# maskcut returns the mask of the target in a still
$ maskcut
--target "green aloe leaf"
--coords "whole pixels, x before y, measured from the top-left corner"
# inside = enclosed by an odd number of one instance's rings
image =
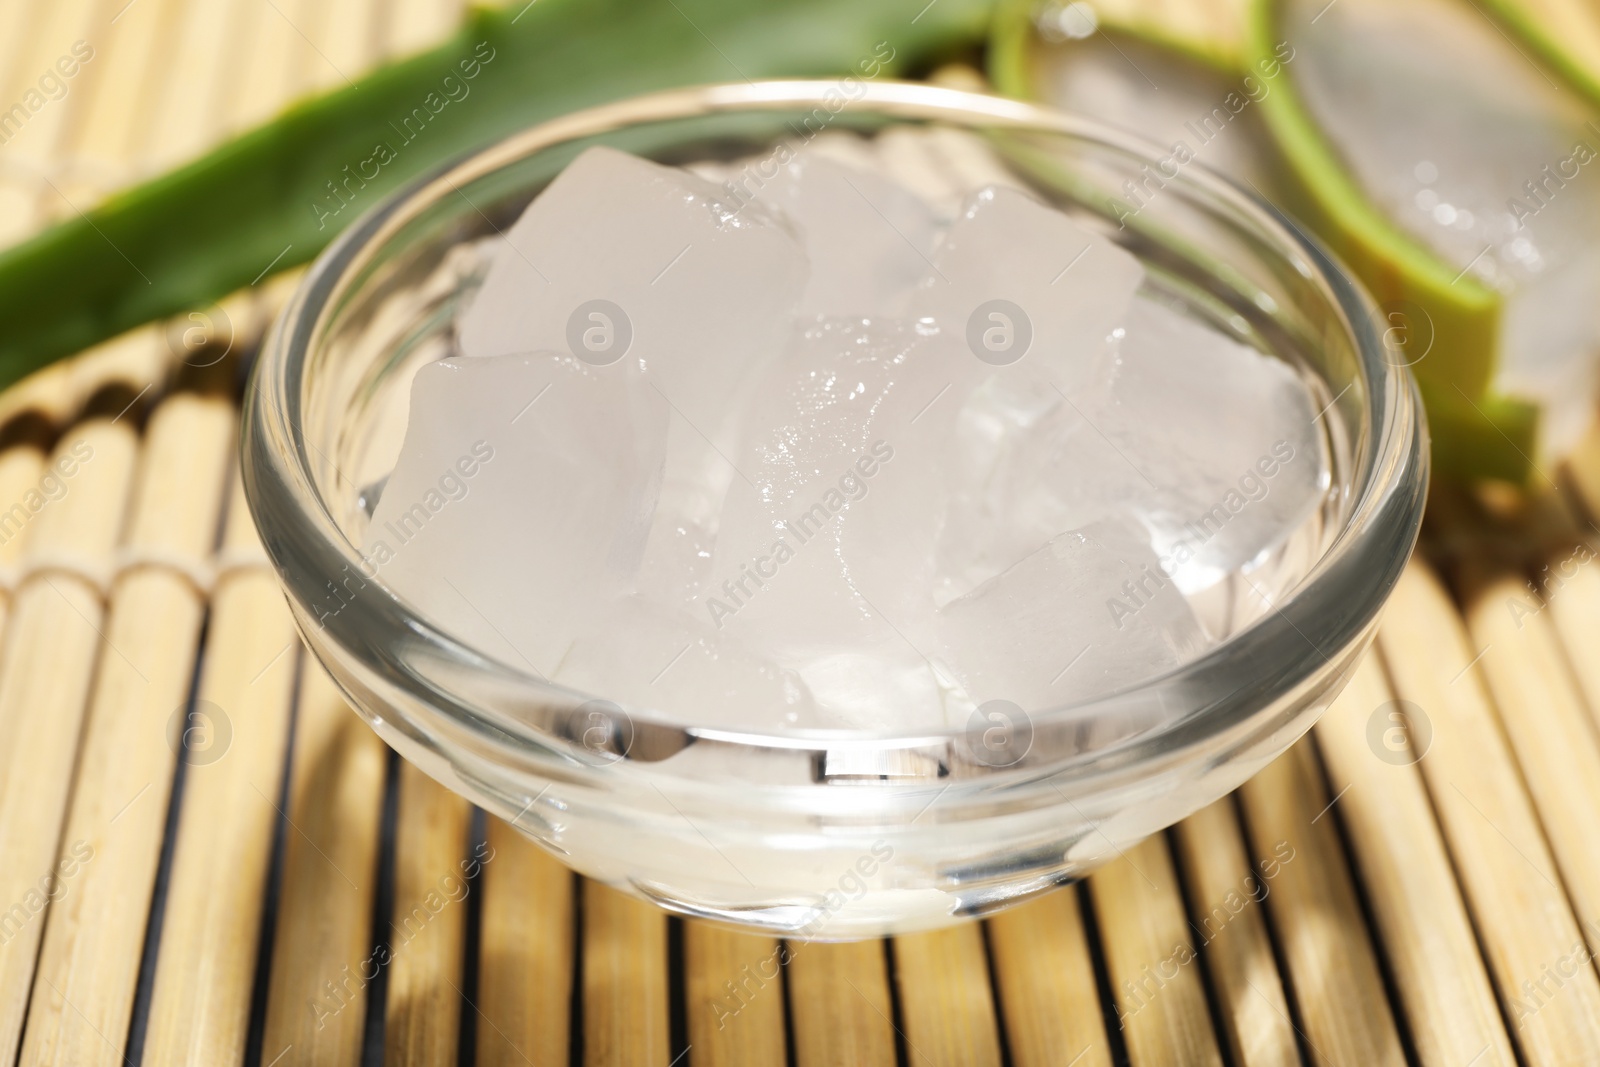
[[[357,85],[310,99],[174,172],[122,192],[88,213],[0,253],[0,388],[39,367],[143,323],[208,304],[276,270],[308,262],[353,218],[420,173],[540,120],[637,93],[690,84],[781,76],[887,77],[923,66],[982,40],[990,17],[989,0],[891,0],[881,3],[838,0],[540,0],[471,11],[457,34],[432,51],[374,70]]]
[[[1529,395],[1506,395],[1504,384],[1506,292],[1448,258],[1387,208],[1364,187],[1352,162],[1318,123],[1300,85],[1308,61],[1291,59],[1299,42],[1285,27],[1285,10],[1294,0],[1230,0],[1209,5],[1210,23],[1187,26],[1180,41],[1171,26],[1157,30],[1128,10],[1142,7],[1136,0],[1095,0],[1098,24],[1087,34],[1070,21],[1070,5],[1003,4],[990,51],[991,75],[1002,91],[1072,107],[1127,126],[1163,143],[1179,138],[1196,148],[1195,157],[1250,185],[1300,219],[1340,256],[1372,293],[1392,326],[1426,338],[1426,356],[1413,361],[1414,351],[1401,352],[1416,374],[1430,415],[1436,470],[1451,476],[1525,481],[1538,470],[1543,404]],[[1578,75],[1584,54],[1560,55],[1549,43],[1518,46],[1505,39],[1505,48],[1540,54],[1583,97],[1597,100]],[[1562,0],[1494,0],[1494,8],[1510,28],[1544,25],[1527,13]],[[1196,124],[1226,98],[1236,105],[1213,126],[1228,126],[1225,136]],[[1107,87],[1107,77],[1082,73],[1096,64],[1121,71],[1121,82]],[[1173,125],[1173,101],[1195,116],[1181,128]],[[1461,0],[1482,32],[1498,34],[1466,0]]]
[[[1363,282],[1385,313],[1424,327],[1431,337],[1431,351],[1411,365],[1428,407],[1437,469],[1443,474],[1524,481],[1532,475],[1538,428],[1538,406],[1515,399],[1490,395],[1499,356],[1501,296],[1469,272],[1459,269],[1400,226],[1371,201],[1312,118],[1291,73],[1261,104],[1261,113],[1286,164],[1280,197],[1294,214],[1306,221]],[[1281,0],[1255,0],[1248,15],[1245,54],[1247,64],[1273,53],[1286,38],[1280,23]]]

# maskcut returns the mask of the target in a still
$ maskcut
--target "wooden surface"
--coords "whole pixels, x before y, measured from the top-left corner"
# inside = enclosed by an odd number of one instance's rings
[[[1450,586],[1421,561],[1407,571],[1373,652],[1313,732],[1239,791],[1120,855],[1088,880],[983,922],[881,942],[835,945],[775,939],[681,920],[572,874],[527,839],[389,755],[301,648],[246,514],[230,458],[237,411],[228,387],[187,388],[181,374],[128,410],[128,384],[0,425],[0,438],[33,427],[0,453],[0,503],[25,496],[68,457],[84,455],[57,495],[0,547],[0,835],[8,862],[0,868],[1,1063],[785,1065],[904,1064],[1562,1064],[1600,1061],[1600,981],[1593,964],[1591,831],[1600,803],[1595,766],[1600,669],[1584,653],[1600,635],[1600,574],[1562,548],[1550,556],[1571,575],[1538,600],[1515,569],[1452,565]]]
[[[164,327],[135,331],[0,395],[0,515],[80,445],[93,452],[15,532],[0,526],[0,1064],[399,1064],[904,1065],[1417,1064],[1451,1067],[1600,1063],[1600,864],[1595,859],[1600,810],[1600,569],[1585,561],[1542,602],[1524,584],[1539,566],[1407,571],[1371,656],[1314,732],[1242,790],[1125,853],[1087,881],[986,921],[884,943],[792,943],[681,921],[571,874],[532,843],[393,759],[301,649],[242,506],[233,469],[234,378],[195,371],[227,343],[244,357],[291,282],[269,279],[222,305],[231,326],[199,353],[172,344]],[[9,106],[77,39],[93,43],[94,61],[0,150],[0,242],[82,209],[130,179],[179,162],[304,92],[356,78],[373,60],[429,45],[460,17],[455,0],[0,0],[0,106]],[[1600,436],[1569,473],[1579,506],[1600,501]]]

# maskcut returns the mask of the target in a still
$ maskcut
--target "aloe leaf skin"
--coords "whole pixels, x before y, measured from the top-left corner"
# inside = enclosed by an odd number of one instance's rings
[[[1538,407],[1516,399],[1493,396],[1490,390],[1498,360],[1503,302],[1498,293],[1466,271],[1458,271],[1380,212],[1363,192],[1315,124],[1290,76],[1261,102],[1262,114],[1286,163],[1285,206],[1304,221],[1329,245],[1383,307],[1422,308],[1433,330],[1432,354],[1412,367],[1430,417],[1436,472],[1449,478],[1495,478],[1524,483],[1535,471],[1533,458],[1538,448]],[[1246,58],[1252,61],[1272,54],[1282,40],[1278,16],[1284,0],[1252,0],[1246,37]]]
[[[1498,478],[1521,483],[1533,474],[1540,419],[1537,405],[1489,393],[1496,364],[1502,300],[1474,277],[1455,271],[1373,207],[1316,128],[1294,86],[1290,64],[1259,106],[1281,164],[1272,169],[1279,179],[1268,185],[1272,196],[1316,233],[1348,266],[1385,307],[1424,311],[1430,325],[1430,355],[1413,367],[1432,423],[1435,469],[1442,476],[1461,479]],[[1180,44],[1131,27],[1105,25],[1189,58],[1203,58],[1237,77],[1276,57],[1283,41],[1277,22],[1282,0],[1250,0],[1237,11],[1238,26],[1216,27],[1207,40],[1243,39],[1243,51],[1229,63],[1224,52],[1197,40]],[[989,71],[999,90],[1023,98],[1039,97],[1042,83],[1033,5],[1027,0],[1007,0],[997,9],[989,54]]]

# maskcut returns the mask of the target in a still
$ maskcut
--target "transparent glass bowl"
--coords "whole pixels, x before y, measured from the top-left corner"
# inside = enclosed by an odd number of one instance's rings
[[[248,501],[307,644],[382,738],[434,777],[515,825],[583,873],[677,911],[810,938],[843,939],[921,929],[989,912],[1065,883],[1234,788],[1303,734],[1338,691],[1370,641],[1381,607],[1415,543],[1427,482],[1427,434],[1409,375],[1385,350],[1369,301],[1335,262],[1268,206],[1194,164],[1167,177],[1129,225],[1118,227],[1115,197],[1165,153],[1105,127],[1031,105],[918,85],[786,81],[665,92],[583,112],[530,129],[415,183],[362,218],[318,260],[269,336],[248,396],[242,448]],[[367,519],[363,488],[381,484],[397,457],[415,368],[446,353],[457,306],[481,279],[482,237],[495,235],[582,148],[601,142],[670,163],[743,158],[820,125],[872,134],[897,123],[976,130],[1031,176],[1037,193],[1138,255],[1154,285],[1198,315],[1295,364],[1320,395],[1332,456],[1332,482],[1302,578],[1277,602],[1196,661],[1130,690],[1001,725],[1006,759],[992,758],[993,733],[731,732],[636,715],[544,681],[440,631],[372,577],[358,550]]]

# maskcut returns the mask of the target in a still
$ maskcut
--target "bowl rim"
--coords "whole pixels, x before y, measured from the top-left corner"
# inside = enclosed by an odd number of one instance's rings
[[[1353,491],[1343,523],[1293,589],[1260,618],[1183,665],[1121,691],[1028,714],[1035,727],[1056,719],[1094,717],[1097,708],[1113,714],[1141,693],[1165,707],[1189,678],[1226,668],[1225,661],[1273,653],[1295,653],[1270,679],[1241,682],[1232,693],[1089,756],[1119,752],[1118,765],[1149,751],[1186,750],[1240,726],[1285,694],[1298,690],[1341,652],[1370,639],[1383,604],[1399,578],[1418,536],[1429,475],[1426,425],[1414,380],[1404,366],[1386,357],[1374,305],[1350,272],[1293,221],[1258,196],[1196,161],[1175,178],[1274,238],[1304,276],[1318,284],[1359,362],[1370,434],[1363,451],[1351,455]],[[310,612],[301,594],[326,576],[295,573],[295,559],[327,560],[329,575],[363,561],[322,498],[299,416],[304,361],[334,305],[386,242],[435,202],[493,171],[563,142],[646,123],[732,112],[823,106],[842,83],[825,79],[782,79],[669,89],[589,108],[534,125],[413,179],[358,217],[315,261],[267,335],[250,376],[239,437],[245,497],[301,630]],[[1116,127],[1041,105],[918,83],[879,80],[859,83],[850,107],[894,118],[996,127],[1065,136],[1157,163],[1165,149]],[[394,651],[406,641],[425,641],[469,670],[484,671],[547,696],[572,692],[471,647],[431,622],[381,583],[372,583],[381,595],[355,598],[364,608],[325,625],[335,643],[377,657],[386,676],[418,679]],[[775,749],[914,748],[950,743],[967,728],[785,731],[700,726],[652,711],[650,719],[695,738]],[[438,691],[427,687],[421,697],[437,712],[459,715],[461,708],[440,706]],[[506,737],[498,718],[488,732]]]

